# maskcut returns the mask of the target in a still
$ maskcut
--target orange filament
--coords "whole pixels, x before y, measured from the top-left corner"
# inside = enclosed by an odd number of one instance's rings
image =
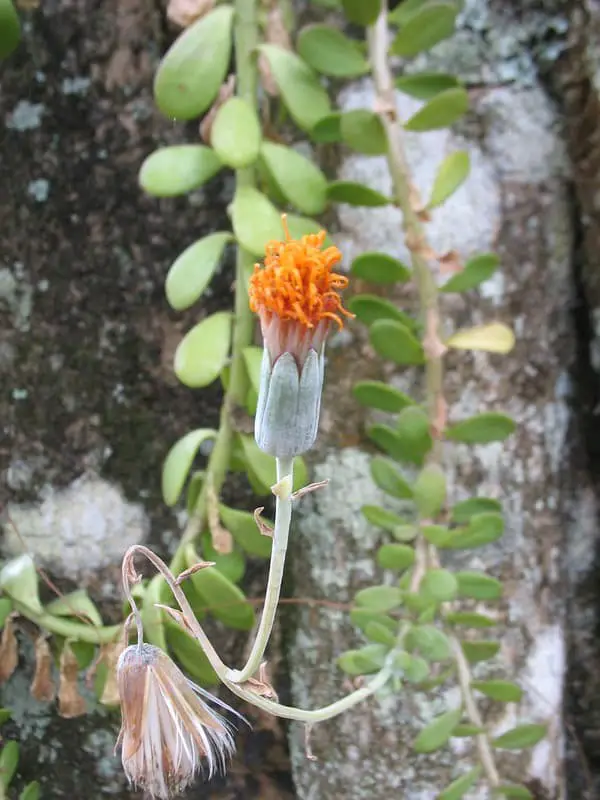
[[[285,242],[273,240],[266,243],[264,265],[255,264],[249,285],[249,298],[251,311],[277,316],[282,320],[294,320],[311,329],[324,320],[333,320],[341,329],[344,325],[340,314],[350,317],[355,316],[343,308],[339,292],[347,286],[348,278],[331,270],[343,257],[337,247],[322,248],[326,235],[325,231],[303,236],[299,241],[291,238],[287,224],[286,215],[282,215],[282,223],[285,235]]]

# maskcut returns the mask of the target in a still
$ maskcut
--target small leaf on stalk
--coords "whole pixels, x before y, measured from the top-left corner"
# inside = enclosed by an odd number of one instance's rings
[[[218,232],[209,235],[193,243],[182,252],[169,269],[165,285],[166,297],[171,307],[176,310],[183,310],[188,308],[199,299],[209,283],[220,261],[226,245],[233,240],[233,236],[228,232]]]
[[[492,789],[492,795],[495,797],[501,797],[508,798],[511,800],[534,800],[534,796],[525,786],[514,784],[501,784],[501,785]]]
[[[274,457],[260,450],[253,436],[241,434],[237,437],[241,446],[248,471],[256,480],[257,485],[253,487],[258,494],[269,494],[272,486],[277,482],[276,461]],[[294,460],[294,471],[293,487],[296,491],[307,484],[307,472],[305,462],[300,456]]]
[[[5,562],[0,570],[0,590],[14,600],[38,614],[43,614],[43,609],[39,598],[38,583],[38,577],[32,557],[27,553]]]
[[[162,475],[162,494],[164,502],[169,506],[174,506],[178,501],[192,464],[200,446],[204,441],[216,438],[217,432],[212,429],[198,429],[190,432],[176,442],[171,448],[163,464]]]
[[[214,562],[214,567],[233,583],[239,583],[245,573],[246,561],[242,551],[239,547],[234,547],[229,553],[221,553],[214,548],[211,535],[207,530],[200,538],[202,560]]]
[[[458,79],[454,76],[442,73],[423,72],[406,75],[396,78],[395,83],[397,89],[402,92],[417,99],[428,100],[445,90],[458,87],[460,85]]]
[[[400,571],[405,569],[413,564],[415,560],[415,552],[413,547],[402,544],[393,543],[391,544],[385,544],[380,547],[377,553],[377,563],[381,568]]]
[[[235,169],[246,167],[254,163],[258,157],[262,136],[260,124],[256,113],[252,106],[243,98],[235,96],[228,99],[218,110],[211,128],[210,142],[216,153],[223,163]]]
[[[470,167],[470,161],[468,152],[464,151],[457,151],[448,155],[439,167],[435,180],[430,199],[427,207],[430,209],[441,205],[462,185],[469,175]]]
[[[236,191],[230,208],[233,227],[235,235],[240,245],[254,255],[264,257],[266,243],[271,240],[282,240],[284,236],[280,213],[265,195],[252,187],[246,186],[239,186]]]
[[[333,143],[341,141],[342,137],[341,128],[341,124],[342,112],[334,112],[321,118],[311,130],[310,135],[315,142],[322,143]]]
[[[268,536],[263,535],[259,530],[252,514],[239,510],[220,505],[219,510],[222,524],[231,534],[236,542],[251,555],[266,558],[270,557],[272,546],[272,539]]]
[[[347,651],[340,656],[337,661],[339,667],[348,674],[353,675],[361,675],[374,673],[380,670],[388,648],[379,644],[368,645],[360,649],[352,650]]]
[[[19,745],[16,741],[10,740],[5,743],[0,752],[0,787],[6,791],[9,787],[12,780],[16,772],[19,760]]]
[[[493,745],[500,749],[516,750],[534,746],[547,735],[547,726],[542,724],[523,724],[510,730],[493,740]]]
[[[504,521],[502,515],[497,512],[483,512],[485,513],[475,515],[471,518],[466,528],[458,530],[454,534],[448,541],[444,543],[444,547],[452,549],[465,549],[481,547],[493,543],[502,537],[504,530]]]
[[[509,327],[501,323],[492,323],[490,324],[459,330],[446,341],[446,345],[451,348],[460,349],[476,350],[502,354],[507,354],[513,349],[515,342],[514,333]]]
[[[474,664],[491,659],[496,656],[500,649],[499,642],[483,640],[479,641],[462,641],[461,645],[463,652],[469,663]]]
[[[356,77],[364,74],[370,69],[357,43],[347,37],[337,29],[323,24],[313,24],[302,29],[298,35],[297,46],[298,53],[313,69],[322,74],[333,77],[346,78]]]
[[[487,628],[495,626],[497,624],[495,620],[485,615],[474,612],[451,612],[446,614],[444,618],[448,624],[463,625],[470,628]]]
[[[188,120],[199,116],[209,108],[216,96],[225,78],[230,61],[231,49],[231,32],[233,9],[232,5],[224,4],[205,15],[188,27],[175,41],[161,61],[154,82],[154,96],[159,110],[170,119]]]
[[[90,597],[87,591],[83,589],[78,589],[67,594],[58,597],[46,606],[45,611],[54,616],[67,616],[84,617],[95,625],[101,627],[103,624],[102,618],[95,604]]]
[[[431,2],[408,17],[397,34],[391,45],[391,52],[395,55],[405,58],[411,58],[424,51],[429,50],[442,40],[452,36],[458,9],[456,3],[444,2]]]
[[[430,0],[402,0],[394,9],[391,9],[388,15],[388,19],[390,23],[396,26],[404,26],[411,17],[420,11],[420,9]]]
[[[284,48],[274,44],[261,44],[258,49],[266,56],[274,79],[281,94],[282,99],[291,116],[299,127],[306,131],[310,132],[321,118],[331,114],[331,105],[327,94],[313,70],[296,54]]]
[[[388,647],[393,647],[396,642],[396,635],[385,625],[374,620],[367,623],[365,627],[365,636],[373,642],[382,644]]]
[[[261,155],[271,175],[281,192],[288,201],[302,212],[308,214],[320,214],[325,208],[327,201],[327,180],[319,168],[311,161],[292,148],[265,140],[261,148]]]
[[[28,783],[20,794],[19,796],[19,800],[40,800],[41,796],[41,784],[37,781],[33,781]]]
[[[392,319],[399,322],[410,330],[414,330],[416,326],[416,322],[406,314],[398,309],[394,303],[390,301],[375,295],[365,294],[359,294],[349,299],[348,306],[350,311],[356,315],[357,319],[369,326],[378,320]]]
[[[385,585],[379,585],[360,590],[355,596],[355,601],[359,606],[367,608],[372,611],[385,613],[394,609],[400,606],[402,602],[403,594],[399,588]]]
[[[164,583],[162,576],[157,574],[153,576],[147,585],[143,597],[143,603],[141,614],[145,637],[149,643],[157,647],[166,652],[167,647],[165,635],[165,612],[154,604],[163,603],[163,598],[161,594]]]
[[[405,479],[401,476],[393,465],[387,459],[377,456],[370,461],[370,469],[371,475],[376,485],[386,493],[399,499],[411,499],[413,495],[411,487]]]
[[[487,681],[471,681],[471,688],[480,692],[491,699],[503,702],[518,702],[522,699],[523,693],[522,689],[516,684],[512,682],[503,680],[489,680]]]
[[[482,497],[474,497],[455,504],[452,509],[451,514],[452,521],[460,524],[468,522],[472,516],[489,511],[501,511],[501,503],[495,499]]]
[[[393,257],[381,252],[366,252],[357,257],[351,265],[351,274],[355,277],[376,283],[383,284],[392,284],[398,282],[405,282],[411,279],[412,274],[408,267]]]
[[[493,253],[484,253],[470,258],[462,270],[450,277],[448,281],[440,287],[440,291],[448,293],[453,292],[464,292],[477,287],[489,279],[496,271],[500,263],[499,257]]]
[[[409,131],[422,132],[449,127],[468,111],[468,95],[465,89],[456,87],[442,92],[436,95],[429,101],[404,124],[404,128]]]
[[[218,684],[218,678],[199,643],[185,630],[168,617],[165,624],[168,647],[183,670],[193,679],[200,682],[202,686],[212,686]]]
[[[405,526],[405,520],[394,513],[375,505],[365,505],[360,508],[367,521],[392,533],[399,527]]]
[[[354,397],[358,402],[367,407],[374,408],[392,413],[398,412],[406,407],[414,404],[414,400],[406,394],[384,382],[378,381],[362,381],[354,385],[353,390]]]
[[[445,501],[446,495],[446,479],[443,471],[439,465],[435,464],[427,464],[420,473],[413,487],[413,496],[421,517],[425,519],[432,518],[437,515],[441,509]]]
[[[445,745],[452,735],[453,730],[460,721],[462,717],[462,708],[448,711],[437,717],[424,728],[414,741],[413,747],[417,753],[428,753],[436,751]]]
[[[464,796],[477,782],[481,774],[482,770],[482,766],[477,766],[455,780],[442,791],[436,798],[436,800],[461,800]]]
[[[345,14],[349,21],[365,27],[374,24],[378,16],[381,9],[381,0],[341,0],[342,6]]]
[[[425,539],[436,547],[442,547],[446,546],[447,542],[451,540],[454,534],[447,526],[433,524],[435,525],[425,525],[421,526],[421,531]]]
[[[220,159],[211,148],[198,144],[176,145],[159,148],[147,157],[140,168],[139,179],[140,186],[148,193],[157,197],[171,197],[181,195],[196,189],[216,175],[223,165]]]
[[[459,587],[459,594],[464,597],[481,600],[494,599],[499,599],[503,593],[502,583],[498,580],[483,573],[472,571],[460,571],[455,574]]]
[[[457,594],[458,588],[458,583],[453,573],[444,569],[429,569],[426,572],[421,583],[421,591],[436,601],[443,602],[453,600]]]
[[[361,607],[356,607],[350,610],[350,620],[356,627],[365,632],[368,625],[373,622],[377,622],[378,626],[384,627],[391,633],[397,632],[398,623],[390,617],[380,612],[375,611],[369,608]]]
[[[429,674],[429,664],[421,657],[412,655],[406,652],[401,651],[396,653],[394,660],[396,668],[400,670],[403,674],[404,679],[413,684],[420,684],[426,679]]]
[[[339,126],[341,138],[350,148],[364,155],[371,156],[386,155],[388,147],[386,132],[380,117],[373,112],[363,109],[357,109],[346,112],[341,115]]]
[[[449,641],[446,635],[440,630],[433,625],[425,624],[413,626],[407,635],[406,640],[407,648],[411,650],[418,650],[421,655],[427,660],[431,662],[439,662],[447,660],[451,657],[451,649]]]
[[[287,223],[290,235],[294,239],[299,239],[303,236],[313,234],[317,234],[323,230],[323,225],[311,218],[292,213],[287,213]],[[327,233],[322,246],[329,247],[333,245],[333,242]]]
[[[334,181],[329,184],[327,192],[328,198],[332,201],[357,206],[376,207],[389,205],[391,201],[390,198],[375,190],[361,183],[349,181]]]
[[[402,410],[398,417],[396,429],[401,445],[403,459],[417,465],[421,466],[426,455],[432,447],[432,441],[428,416],[422,408],[414,404]]]
[[[400,365],[411,365],[424,363],[424,354],[422,345],[407,327],[397,320],[387,319],[379,319],[373,323],[370,329],[370,340],[377,353],[384,358],[389,359]]]
[[[469,444],[485,444],[497,441],[503,441],[515,431],[516,425],[512,418],[504,414],[493,412],[484,412],[449,426],[445,432],[446,438],[451,440]]]
[[[6,58],[15,50],[19,43],[21,36],[21,28],[18,15],[14,6],[12,0],[0,0],[0,59]]]
[[[232,316],[231,312],[217,312],[203,320],[192,328],[184,337],[176,349],[174,361],[174,371],[180,381],[185,385],[192,388],[199,388],[207,386],[217,379],[229,356],[231,336]]]
[[[466,723],[460,723],[455,729],[453,733],[453,737],[470,737],[484,732],[485,729],[472,724]]]

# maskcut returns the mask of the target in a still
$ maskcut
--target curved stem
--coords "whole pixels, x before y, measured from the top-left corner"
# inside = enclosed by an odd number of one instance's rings
[[[28,619],[39,627],[47,631],[67,638],[98,645],[111,643],[116,640],[123,629],[123,624],[107,627],[99,627],[91,624],[87,625],[74,622],[66,617],[61,617],[46,613],[37,613],[26,605],[13,600],[13,605],[20,615]]]
[[[246,665],[240,670],[233,670],[227,677],[230,682],[242,683],[252,677],[259,668],[270,638],[278,606],[283,578],[291,522],[292,508],[293,459],[278,459],[277,464],[276,509],[272,551],[264,606],[258,630]]]

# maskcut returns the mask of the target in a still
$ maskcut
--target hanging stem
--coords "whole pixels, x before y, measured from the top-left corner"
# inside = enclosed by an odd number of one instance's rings
[[[259,668],[270,638],[279,601],[284,571],[291,522],[292,508],[293,460],[277,458],[277,482],[274,492],[276,496],[275,526],[273,532],[273,543],[265,601],[258,630],[246,665],[240,670],[232,671],[228,678],[231,682],[242,683],[248,680]]]
[[[369,57],[377,95],[377,104],[387,137],[387,156],[396,203],[401,211],[406,244],[411,253],[411,261],[419,298],[421,314],[425,330],[424,349],[426,358],[425,369],[425,390],[433,443],[428,462],[442,465],[442,434],[445,421],[445,402],[443,392],[443,355],[445,351],[440,339],[440,320],[437,284],[428,263],[427,254],[430,250],[416,204],[416,191],[412,185],[403,144],[403,130],[399,120],[393,78],[388,59],[388,38],[387,0],[382,0],[382,8],[378,18],[368,32]],[[463,701],[470,721],[478,727],[482,727],[482,719],[472,692],[470,668],[458,640],[453,636],[451,640]],[[412,592],[418,592],[422,578],[430,564],[430,553],[432,564],[437,561],[437,549],[428,546],[420,534],[416,543],[416,560],[411,587]],[[476,739],[480,759],[490,786],[497,787],[500,783],[493,752],[487,734],[479,734]]]

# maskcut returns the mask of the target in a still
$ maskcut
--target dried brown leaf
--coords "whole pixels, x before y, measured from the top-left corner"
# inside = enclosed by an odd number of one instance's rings
[[[58,712],[61,717],[68,719],[83,716],[86,712],[86,702],[79,692],[78,686],[79,668],[76,658],[68,642],[65,642],[61,655],[60,662],[60,675],[58,699]]]
[[[18,647],[16,637],[14,631],[14,625],[12,620],[9,616],[5,622],[0,641],[0,684],[4,683],[10,678],[17,666],[18,662]]]
[[[32,696],[37,700],[41,702],[50,702],[54,699],[55,693],[55,686],[52,674],[52,656],[49,644],[44,635],[39,635],[35,644],[35,669],[30,691]]]
[[[109,706],[117,706],[120,702],[117,679],[117,666],[120,655],[126,647],[127,643],[122,639],[119,641],[102,645],[100,649],[100,655],[98,663],[103,663],[107,669],[106,679],[100,699],[101,704]]]
[[[261,534],[272,538],[273,534],[273,527],[269,525],[261,518],[260,514],[264,511],[264,507],[260,507],[254,510],[253,514],[255,522]]]

